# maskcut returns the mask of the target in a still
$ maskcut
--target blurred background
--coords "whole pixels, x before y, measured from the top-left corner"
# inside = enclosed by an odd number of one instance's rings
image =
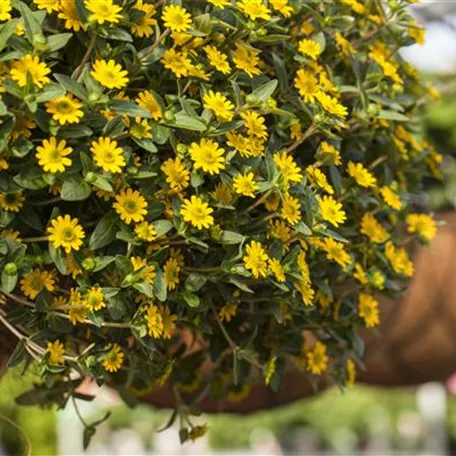
[[[345,392],[331,390],[314,398],[305,400],[271,411],[254,414],[247,417],[229,416],[200,416],[200,424],[208,423],[210,427],[208,434],[195,442],[180,446],[177,426],[162,432],[155,432],[166,424],[171,412],[141,406],[129,409],[114,392],[104,389],[97,390],[95,401],[79,403],[80,413],[88,423],[103,418],[107,411],[112,411],[111,417],[101,425],[85,453],[82,448],[83,428],[71,403],[65,410],[59,411],[17,406],[14,402],[14,397],[33,386],[33,376],[25,379],[17,369],[9,372],[0,385],[0,455],[151,455],[155,454],[184,455],[196,454],[263,455],[294,454],[359,455],[416,454],[437,455],[456,454],[456,375],[443,384],[425,384],[418,388],[396,389],[383,389],[360,386]],[[427,129],[439,152],[446,154],[443,170],[446,176],[445,185],[429,182],[428,202],[433,210],[453,210],[456,203],[456,0],[425,1],[413,7],[416,18],[428,28],[425,45],[410,47],[403,52],[404,57],[416,66],[428,80],[442,90],[442,98],[427,106],[426,119]]]

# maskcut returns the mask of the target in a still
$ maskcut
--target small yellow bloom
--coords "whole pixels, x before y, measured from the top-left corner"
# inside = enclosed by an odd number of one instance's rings
[[[71,147],[66,147],[67,145],[65,140],[57,141],[55,137],[52,137],[48,140],[46,139],[42,141],[42,145],[37,147],[36,157],[39,165],[43,168],[45,172],[55,173],[64,172],[66,168],[72,164],[72,160],[66,157],[71,154],[73,150]]]
[[[123,9],[119,6],[114,4],[112,0],[85,0],[85,6],[91,14],[89,19],[100,24],[104,24],[105,22],[114,24],[119,22],[122,17],[121,10]]]
[[[255,181],[254,174],[251,172],[244,174],[239,174],[233,178],[233,187],[236,193],[241,195],[250,197],[254,198],[255,194],[254,192],[260,188]]]
[[[192,62],[188,58],[187,52],[178,52],[174,48],[170,49],[167,49],[163,55],[161,61],[165,67],[173,72],[177,78],[181,78],[183,76],[188,76],[190,71],[193,67]]]
[[[151,91],[143,91],[138,94],[136,100],[137,104],[144,109],[150,113],[154,120],[158,120],[162,118],[162,113],[161,108],[154,95]]]
[[[66,253],[70,253],[73,250],[78,251],[83,244],[83,240],[85,236],[83,228],[79,224],[78,218],[72,218],[68,214],[63,217],[59,216],[51,220],[51,226],[47,228],[49,234],[49,240],[55,249],[63,247]]]
[[[12,9],[11,0],[1,0],[0,3],[0,21],[7,21],[12,19],[12,17],[10,13]]]
[[[299,42],[299,46],[298,48],[300,53],[310,57],[311,59],[316,60],[318,57],[323,51],[323,49],[320,44],[315,41],[311,39],[304,39]]]
[[[90,74],[97,81],[104,87],[111,89],[115,88],[120,89],[126,87],[129,81],[128,76],[128,72],[125,70],[123,70],[121,65],[117,63],[112,59],[108,61],[100,59],[95,61],[93,65],[93,69]]]
[[[116,343],[112,344],[108,344],[107,349],[108,347],[109,351],[103,358],[102,365],[106,371],[110,372],[114,372],[118,371],[121,367],[124,361],[124,353],[120,346]]]
[[[106,137],[101,137],[97,140],[92,142],[90,150],[93,154],[95,163],[105,171],[115,173],[119,173],[126,164],[122,148],[118,146],[116,141]]]
[[[179,191],[184,189],[188,187],[190,178],[190,172],[186,168],[184,164],[178,156],[174,159],[170,158],[163,163],[161,167],[162,172],[166,175],[166,181],[172,189]]]
[[[387,205],[393,209],[398,210],[400,210],[402,206],[402,203],[397,193],[389,187],[388,186],[384,186],[380,188],[380,192],[383,199]]]
[[[199,197],[192,194],[191,199],[185,199],[181,208],[180,212],[184,220],[185,221],[191,223],[195,227],[200,230],[204,227],[204,228],[208,228],[214,224],[214,218],[209,214],[213,213],[213,209]]]
[[[326,345],[319,341],[317,341],[314,346],[312,350],[306,350],[306,358],[307,370],[314,375],[321,375],[327,369],[329,360],[327,354],[327,349]]]
[[[222,122],[229,122],[233,119],[234,113],[234,105],[224,95],[219,92],[215,92],[211,90],[203,96],[203,106],[207,109],[213,111],[217,119]]]
[[[192,24],[191,16],[184,7],[177,5],[169,5],[164,7],[162,14],[162,19],[165,26],[176,32],[184,32],[190,29]]]
[[[42,10],[46,10],[47,13],[50,14],[55,11],[58,11],[59,7],[60,0],[33,0],[33,2],[37,7],[38,9]]]
[[[146,200],[138,191],[129,188],[126,190],[122,190],[115,198],[116,201],[113,205],[114,208],[124,222],[130,224],[132,221],[136,223],[144,220],[144,217],[147,213],[148,204]]]
[[[97,286],[89,289],[86,296],[84,300],[84,304],[89,310],[93,311],[97,311],[107,306],[104,301],[104,297],[102,289]]]
[[[380,322],[380,317],[378,305],[378,301],[370,295],[366,293],[360,293],[359,298],[359,315],[364,321],[367,328],[376,327]]]
[[[326,175],[318,168],[314,166],[310,165],[306,169],[306,174],[309,180],[316,184],[317,186],[331,195],[334,194],[334,190],[330,184],[328,183]]]
[[[269,258],[269,267],[271,271],[274,275],[275,277],[278,282],[285,282],[286,279],[285,272],[284,268],[278,259],[273,258]]]
[[[346,251],[343,243],[336,241],[332,238],[326,237],[322,246],[326,253],[327,260],[333,260],[343,268],[347,267],[351,262],[351,257],[347,251]]]
[[[138,238],[142,240],[147,242],[151,242],[155,240],[157,237],[157,233],[153,224],[144,221],[140,223],[135,226],[135,233]]]
[[[236,316],[238,308],[237,304],[226,304],[220,309],[219,314],[219,318],[223,323],[223,321],[230,322],[233,317]]]
[[[194,169],[202,169],[203,171],[212,175],[221,173],[219,172],[224,169],[225,165],[224,149],[219,147],[219,144],[214,140],[202,138],[199,143],[193,143],[190,145],[189,152],[191,158],[194,162]]]
[[[25,200],[25,196],[20,192],[0,192],[0,206],[3,210],[11,212],[18,212],[22,207]]]
[[[53,119],[61,125],[65,125],[67,123],[79,123],[80,119],[85,115],[82,109],[81,111],[82,106],[83,106],[81,102],[70,94],[66,95],[50,101],[46,105],[47,113],[52,114]]]
[[[228,59],[227,55],[218,50],[215,46],[208,45],[203,48],[209,60],[210,64],[217,70],[224,74],[228,74],[231,72],[231,68]]]
[[[362,218],[361,223],[361,227],[360,232],[368,237],[372,242],[377,243],[383,243],[389,238],[389,234],[380,222],[371,214],[365,214]]]
[[[421,214],[413,213],[408,215],[406,219],[407,225],[407,229],[409,233],[418,233],[421,237],[427,241],[431,240],[436,236],[437,230],[437,225],[434,219],[430,216],[426,214]]]
[[[369,171],[360,163],[356,163],[349,161],[347,168],[348,174],[354,179],[357,184],[361,186],[366,188],[375,187],[377,183],[375,176]]]
[[[52,293],[55,289],[55,280],[53,276],[50,272],[46,271],[42,271],[38,269],[34,269],[32,272],[24,276],[20,282],[21,286],[21,290],[23,294],[31,299],[35,299],[41,291],[45,289]]]
[[[34,85],[41,88],[46,84],[50,82],[48,75],[51,71],[44,62],[40,62],[39,57],[27,54],[19,60],[13,62],[10,74],[12,79],[16,81],[20,87],[26,87],[29,75]]]
[[[286,195],[282,201],[282,205],[281,214],[282,218],[292,225],[296,224],[300,221],[302,217],[301,210],[301,205],[300,201],[296,198],[290,195]]]
[[[337,202],[334,198],[326,195],[318,199],[319,208],[322,219],[330,223],[337,228],[341,224],[345,223],[346,219],[346,214],[341,203]]]
[[[256,241],[252,241],[246,248],[246,254],[243,258],[244,264],[247,269],[251,271],[253,276],[256,278],[263,277],[267,277],[268,263],[269,258],[261,243]]]
[[[294,81],[295,86],[298,90],[305,103],[314,103],[316,98],[317,93],[321,90],[316,77],[314,73],[309,70],[299,69],[296,74]]]
[[[181,267],[179,261],[175,258],[170,257],[164,265],[163,269],[165,280],[167,284],[167,288],[171,290],[175,289],[177,285],[180,281],[179,275]]]
[[[394,271],[398,274],[404,275],[406,277],[411,277],[414,272],[414,268],[413,264],[404,248],[396,248],[393,243],[390,241],[385,244],[385,255],[392,267]]]
[[[237,3],[237,7],[247,16],[252,20],[261,19],[267,20],[267,21],[271,19],[270,11],[268,7],[263,3],[263,0],[242,0]]]
[[[240,43],[236,43],[236,49],[232,56],[235,66],[239,69],[243,71],[250,77],[261,74],[261,70],[257,67],[260,63],[259,55],[261,51],[244,45]]]
[[[301,168],[297,165],[292,156],[288,154],[284,151],[285,152],[274,154],[274,162],[279,170],[282,174],[286,184],[293,183],[293,182],[298,183],[302,180],[303,176],[301,172]]]
[[[47,351],[49,354],[49,363],[52,365],[59,365],[64,364],[64,360],[63,356],[65,351],[63,343],[61,343],[58,339],[52,343],[48,341],[47,347]]]

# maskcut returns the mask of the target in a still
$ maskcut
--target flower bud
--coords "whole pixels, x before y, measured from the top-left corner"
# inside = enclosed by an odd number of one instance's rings
[[[96,260],[93,258],[87,258],[83,260],[82,265],[83,268],[88,271],[92,271],[96,266]]]
[[[97,178],[96,174],[90,171],[86,174],[85,178],[86,182],[90,183],[94,183],[95,182]]]
[[[188,149],[188,146],[182,143],[181,143],[177,145],[176,149],[178,153],[183,155],[183,154],[187,153]]]
[[[17,267],[15,263],[7,263],[4,267],[4,271],[7,275],[11,275],[12,276],[17,274]]]
[[[164,116],[165,120],[170,121],[174,120],[175,119],[175,115],[173,111],[171,110],[167,110],[166,112],[165,110]]]

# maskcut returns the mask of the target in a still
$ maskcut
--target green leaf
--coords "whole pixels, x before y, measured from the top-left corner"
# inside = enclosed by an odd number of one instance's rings
[[[38,37],[44,37],[39,20],[37,19],[37,15],[33,13],[27,5],[23,2],[19,2],[18,6],[22,17],[24,21],[24,25],[26,34],[28,39],[31,44],[34,44]]]
[[[154,291],[153,286],[148,283],[143,281],[144,282],[139,282],[134,284],[133,287],[134,288],[149,298],[153,298],[154,296]]]
[[[195,308],[199,307],[200,305],[200,300],[199,296],[195,294],[188,291],[183,291],[182,296],[185,301],[190,307]]]
[[[88,94],[84,86],[75,80],[68,76],[63,74],[54,74],[55,79],[69,92],[77,97],[82,100],[87,101],[88,97]]]
[[[25,340],[24,338],[19,340],[14,349],[7,363],[7,367],[13,367],[19,364],[22,360],[25,353],[25,349],[26,339]]]
[[[117,216],[113,213],[108,213],[101,218],[91,236],[89,242],[89,249],[94,250],[104,247],[108,245],[115,240],[116,236],[117,226]]]
[[[161,269],[157,269],[156,275],[154,283],[154,294],[160,302],[165,302],[167,298],[167,286],[165,278],[163,273]]]
[[[190,116],[183,111],[176,114],[174,123],[170,124],[169,125],[175,128],[183,129],[187,130],[203,132],[207,130],[207,126],[205,122],[199,118]]]
[[[88,447],[90,443],[92,438],[96,433],[96,428],[91,426],[87,426],[89,427],[85,427],[83,433],[83,448],[85,451]]]
[[[204,286],[207,281],[207,279],[204,275],[195,273],[191,273],[187,278],[185,282],[185,288],[190,292],[195,292],[199,290]]]
[[[173,227],[173,225],[170,221],[166,220],[158,220],[153,222],[154,227],[156,231],[158,237],[162,236],[169,232]]]
[[[61,193],[62,200],[67,201],[79,201],[87,199],[91,193],[91,186],[87,183],[79,179],[75,178],[69,178],[64,181]]]
[[[3,291],[7,293],[11,293],[15,288],[18,280],[18,274],[16,273],[12,275],[8,274],[4,271],[3,271],[1,275],[1,287]]]
[[[311,236],[313,234],[312,231],[304,222],[300,221],[297,225],[294,226],[295,230],[307,236]]]
[[[222,233],[221,239],[221,243],[224,244],[237,244],[241,243],[245,240],[244,236],[236,232],[224,230]]]
[[[90,128],[84,125],[65,125],[67,126],[62,126],[59,130],[59,135],[63,137],[64,138],[78,138],[92,136],[93,132]]]
[[[115,296],[108,299],[107,300],[107,305],[108,311],[113,320],[119,321],[125,314],[125,302],[126,302],[125,298],[119,294]]]
[[[104,177],[100,175],[95,175],[94,180],[90,180],[90,183],[94,186],[104,191],[108,192],[112,192],[113,188],[110,182]]]
[[[141,139],[139,139],[132,137],[133,140],[137,145],[151,153],[156,153],[158,150],[154,142],[150,139],[145,138]]]
[[[17,21],[12,20],[14,21],[8,21],[7,23],[3,24],[1,28],[0,29],[0,53],[5,48],[9,39],[13,34],[14,33],[17,22]]]
[[[47,102],[47,101],[55,99],[65,95],[65,90],[60,84],[52,83],[48,83],[43,89],[36,97],[35,99],[37,103]]]
[[[126,115],[130,117],[138,117],[150,119],[152,118],[151,114],[146,110],[142,108],[136,103],[132,101],[120,100],[113,100],[110,105],[110,108],[112,111],[122,115]]]
[[[67,265],[65,256],[63,252],[63,249],[60,248],[56,249],[54,248],[51,242],[49,244],[49,253],[52,260],[55,265],[61,274],[65,275],[67,271]]]
[[[133,42],[133,38],[132,37],[128,32],[123,29],[115,27],[110,27],[107,29],[107,33],[103,34],[103,37],[114,40],[128,42]]]
[[[48,45],[47,52],[53,52],[58,50],[64,47],[68,42],[73,35],[72,33],[60,33],[62,34],[57,34],[49,36],[48,38],[47,45]]]
[[[92,272],[98,272],[102,270],[115,261],[115,257],[111,256],[102,256],[100,257],[96,257],[95,262],[95,267]]]
[[[278,85],[278,81],[279,80],[275,79],[266,83],[253,91],[251,95],[255,98],[264,102],[266,101],[272,96]]]
[[[379,111],[376,117],[380,119],[384,119],[403,122],[411,120],[410,119],[410,118],[406,116],[395,111],[383,110],[379,110]]]

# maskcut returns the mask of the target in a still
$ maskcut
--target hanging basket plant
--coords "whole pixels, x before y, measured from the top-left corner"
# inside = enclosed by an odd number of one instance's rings
[[[206,396],[220,402],[243,400],[258,381],[278,391],[289,368],[298,369],[314,383],[327,376],[342,386],[353,383],[363,352],[359,328],[379,325],[378,292],[398,297],[414,270],[405,246],[412,236],[425,243],[435,235],[436,223],[428,214],[415,212],[411,203],[426,175],[438,176],[441,158],[421,136],[418,107],[437,91],[421,82],[416,70],[402,59],[398,49],[423,40],[423,31],[405,11],[411,1],[229,0],[156,1],[136,0],[0,0],[1,119],[0,132],[0,249],[1,291],[6,299],[0,308],[0,324],[17,344],[8,364],[38,362],[43,384],[19,399],[19,403],[66,403],[70,397],[83,398],[77,387],[85,377],[117,389],[126,400],[163,386],[174,392],[178,414],[188,416]],[[205,431],[190,424],[180,432],[183,440]]]

